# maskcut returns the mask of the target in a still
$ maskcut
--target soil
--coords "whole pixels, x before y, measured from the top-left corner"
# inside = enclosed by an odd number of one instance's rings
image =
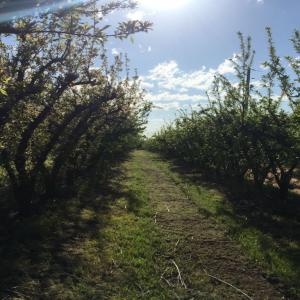
[[[171,287],[179,282],[187,291],[187,299],[207,299],[208,294],[214,299],[286,299],[280,292],[276,283],[272,283],[267,280],[264,271],[253,263],[243,252],[240,246],[235,241],[231,240],[221,224],[201,211],[173,180],[163,168],[156,162],[157,158],[141,155],[135,156],[146,175],[151,204],[155,213],[154,220],[160,228],[166,242],[169,246],[169,255],[164,259],[169,260],[170,267],[161,278]],[[206,287],[205,295],[200,293],[204,283]]]

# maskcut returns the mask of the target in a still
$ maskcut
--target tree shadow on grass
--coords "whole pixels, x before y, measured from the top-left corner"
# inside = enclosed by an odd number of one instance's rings
[[[216,190],[225,196],[222,204],[216,204],[216,212],[214,216],[225,222],[230,234],[234,236],[244,245],[254,258],[262,262],[268,269],[266,277],[273,283],[278,284],[285,294],[292,299],[300,299],[300,195],[290,192],[288,204],[284,206],[281,205],[278,196],[278,190],[271,186],[265,186],[263,195],[257,191],[254,185],[250,182],[243,185],[230,182],[211,180],[203,175],[196,172],[191,168],[185,165],[180,165],[176,164],[170,170],[182,175],[183,179],[197,186],[203,187],[209,190]],[[202,207],[201,212],[206,209]],[[213,214],[207,212],[208,216]]]
[[[119,174],[119,179],[114,181],[110,188],[101,191],[101,196],[97,193],[81,195],[80,198],[65,199],[63,203],[54,203],[53,208],[44,214],[36,217],[20,221],[15,221],[10,224],[6,221],[0,220],[1,243],[0,250],[0,299],[6,299],[44,299],[91,299],[95,297],[101,298],[101,291],[97,286],[100,276],[105,276],[105,271],[100,267],[107,264],[103,251],[106,244],[102,233],[110,221],[110,210],[111,204],[120,194],[121,187],[119,183],[122,174]]]

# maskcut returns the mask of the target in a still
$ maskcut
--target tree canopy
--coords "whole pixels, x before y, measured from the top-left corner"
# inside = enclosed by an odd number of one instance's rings
[[[285,57],[294,73],[288,72],[284,66],[283,59],[278,56],[272,37],[271,30],[267,27],[267,32],[269,44],[269,59],[263,64],[267,70],[258,81],[254,82],[252,74],[255,53],[252,49],[250,37],[246,39],[239,32],[240,46],[240,52],[232,61],[237,79],[233,80],[217,73],[212,88],[208,94],[209,106],[194,111],[190,114],[184,113],[171,125],[163,129],[150,140],[151,148],[191,164],[198,170],[216,178],[231,178],[236,182],[242,181],[249,177],[253,179],[260,190],[268,176],[272,173],[280,190],[280,196],[284,203],[287,199],[288,191],[292,186],[291,180],[300,162],[300,142],[299,138],[300,126],[299,109],[300,105],[299,88],[299,72],[300,68],[299,53],[299,32],[294,33],[292,40],[296,53],[296,57]],[[289,110],[283,109],[284,102],[289,104]]]
[[[114,64],[110,65],[106,55],[106,43],[108,36],[124,38],[136,32],[149,31],[151,24],[147,22],[122,22],[115,29],[101,23],[105,15],[115,10],[133,8],[131,1],[122,1],[108,2],[99,6],[98,1],[85,1],[84,3],[64,9],[46,12],[36,15],[11,21],[3,26],[9,26],[13,32],[2,32],[0,40],[1,99],[0,112],[0,162],[7,175],[2,183],[10,188],[18,210],[24,212],[32,211],[44,199],[51,199],[66,189],[71,190],[87,172],[101,172],[99,179],[107,177],[112,167],[126,155],[131,148],[133,141],[141,131],[150,107],[143,99],[143,93],[139,87],[136,75],[130,77],[127,60],[123,62],[120,56],[116,56]],[[14,38],[14,46],[7,42],[8,37]],[[112,34],[106,33],[110,28]]]

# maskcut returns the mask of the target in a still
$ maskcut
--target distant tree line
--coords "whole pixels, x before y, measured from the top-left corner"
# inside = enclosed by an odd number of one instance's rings
[[[211,89],[208,93],[208,106],[195,110],[190,113],[183,112],[179,118],[172,124],[164,128],[148,141],[148,146],[152,149],[191,165],[197,170],[214,178],[226,178],[238,182],[252,178],[258,189],[262,189],[268,174],[272,173],[279,187],[280,197],[283,203],[287,202],[288,192],[291,187],[291,180],[299,165],[300,157],[300,34],[297,30],[291,39],[296,53],[295,57],[280,58],[277,54],[272,37],[271,30],[267,28],[269,47],[269,59],[263,65],[265,70],[259,81],[253,78],[253,65],[255,53],[252,49],[250,38],[246,39],[239,33],[241,51],[235,58],[231,60],[235,70],[236,80],[217,74]],[[289,109],[284,109],[282,105],[285,101],[289,105]]]
[[[150,106],[145,100],[136,75],[130,78],[128,60],[117,56],[114,63],[110,64],[106,54],[106,43],[109,37],[124,38],[137,32],[147,32],[151,27],[151,22],[129,21],[119,23],[115,29],[103,22],[104,17],[115,10],[135,8],[133,1],[112,1],[103,3],[99,1],[91,0],[80,3],[71,7],[38,13],[30,16],[0,24],[0,169],[1,207],[7,206],[22,216],[34,214],[38,208],[45,207],[56,198],[76,191],[81,184],[96,179],[98,184],[110,177],[112,169],[128,155],[143,129]],[[1,0],[2,6],[9,3]]]

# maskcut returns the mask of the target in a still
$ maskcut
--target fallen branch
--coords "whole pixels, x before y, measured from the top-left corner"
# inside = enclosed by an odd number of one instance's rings
[[[170,287],[174,287],[173,286],[170,282],[170,281],[165,278],[164,276],[168,269],[169,268],[166,268],[163,273],[162,273],[160,278],[164,280]]]
[[[183,279],[182,278],[180,270],[178,266],[174,260],[172,260],[172,262],[176,268],[178,273],[178,277],[177,277],[179,281],[180,281],[182,286],[186,289],[187,289],[187,287]]]
[[[156,225],[157,221],[157,213],[156,211],[154,218],[154,222]]]
[[[173,252],[174,254],[176,251],[176,249],[180,241],[180,239],[178,239],[174,247]]]
[[[193,239],[194,242],[199,243],[234,243],[234,241],[228,240],[222,240],[212,239],[208,240],[210,239],[205,240],[203,239],[197,240]]]
[[[231,287],[246,297],[247,299],[252,300],[254,299],[251,297],[243,291],[242,290],[227,282],[217,277],[210,274],[204,269],[204,271],[207,276],[212,278],[218,281]]]

